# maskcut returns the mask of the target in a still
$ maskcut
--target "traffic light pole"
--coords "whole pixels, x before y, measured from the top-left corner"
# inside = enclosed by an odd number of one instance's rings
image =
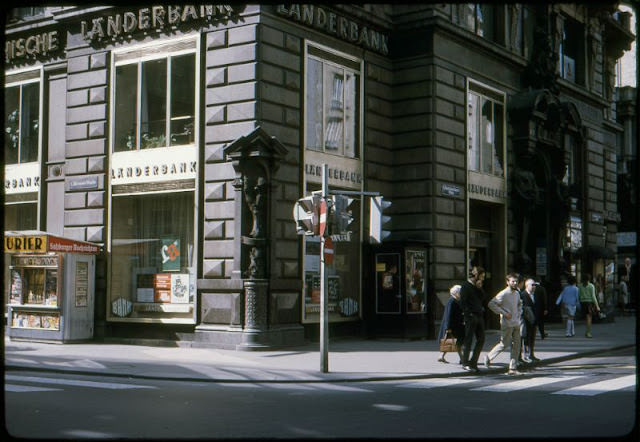
[[[321,295],[320,318],[320,369],[322,373],[328,373],[329,370],[328,365],[328,301],[326,269],[325,268],[325,235],[321,235],[320,240],[321,245],[320,250],[320,289]],[[322,198],[326,200],[328,196],[328,166],[325,162],[322,167]]]

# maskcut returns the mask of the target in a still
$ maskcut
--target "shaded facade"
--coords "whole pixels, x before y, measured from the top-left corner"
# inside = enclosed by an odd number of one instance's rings
[[[352,202],[350,224],[334,223],[335,260],[329,275],[330,322],[335,331],[360,332],[371,322],[391,314],[420,325],[416,335],[431,338],[450,286],[464,279],[471,264],[488,269],[487,292],[496,292],[510,269],[539,276],[553,294],[567,273],[594,272],[615,252],[619,213],[616,198],[616,138],[624,131],[611,112],[614,65],[634,37],[616,12],[615,5],[478,5],[474,4],[325,6],[293,5],[192,5],[115,8],[100,6],[16,9],[5,30],[5,230],[41,230],[103,245],[96,267],[96,337],[181,339],[202,346],[255,349],[300,343],[317,329],[319,306],[317,286],[319,242],[297,235],[291,209],[297,199],[321,188],[321,164],[328,164],[330,189],[348,191],[377,191],[393,202],[390,242],[404,248],[395,295],[400,302],[383,308],[384,290],[370,292],[371,280],[384,282],[391,263],[370,259],[367,198]]]

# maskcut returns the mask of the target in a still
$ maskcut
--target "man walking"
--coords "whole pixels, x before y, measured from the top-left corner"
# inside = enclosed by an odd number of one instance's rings
[[[546,290],[542,284],[538,282],[539,283],[534,283],[534,291],[535,307],[536,321],[540,335],[540,338],[543,339],[549,335],[545,331],[544,325],[545,321],[545,317],[548,313],[547,300],[547,295]]]
[[[528,363],[538,361],[540,360],[535,356],[534,351],[536,336],[535,326],[538,319],[535,306],[536,306],[536,283],[532,278],[527,278],[525,282],[525,289],[522,297],[523,305],[524,333],[523,332],[524,354],[523,360]]]
[[[520,327],[520,320],[522,309],[522,301],[519,293],[517,289],[517,276],[510,272],[506,277],[507,287],[501,291],[493,298],[489,301],[488,306],[491,310],[500,315],[501,333],[500,340],[484,358],[485,367],[489,367],[491,362],[500,353],[504,350],[507,344],[511,346],[510,360],[508,374],[513,375],[521,374],[517,369],[517,363],[520,353],[520,342],[521,338]]]
[[[462,282],[460,292],[460,305],[463,312],[463,316],[465,324],[465,335],[463,343],[462,365],[464,370],[469,371],[479,371],[477,364],[485,340],[484,321],[484,307],[482,306],[484,295],[482,288],[485,276],[485,270],[481,267],[474,266],[469,273],[468,281]],[[475,344],[471,360],[469,357],[471,350],[471,345],[475,335]]]

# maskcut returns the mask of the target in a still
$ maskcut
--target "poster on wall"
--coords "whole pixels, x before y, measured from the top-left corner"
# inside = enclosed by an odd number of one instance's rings
[[[171,274],[171,303],[185,304],[189,302],[189,273],[185,274]]]
[[[88,303],[88,262],[76,262],[75,287],[75,307],[87,307]]]
[[[407,313],[422,313],[426,312],[427,299],[426,298],[426,252],[423,250],[406,250],[405,280],[405,285],[407,305]]]
[[[180,271],[180,246],[179,239],[174,237],[163,237],[161,240],[161,249],[160,251],[161,255],[162,271]]]

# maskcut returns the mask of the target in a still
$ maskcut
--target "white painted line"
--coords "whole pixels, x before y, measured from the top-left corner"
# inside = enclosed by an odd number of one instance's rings
[[[565,376],[561,377],[541,377],[524,379],[516,381],[508,381],[493,385],[489,385],[472,389],[474,391],[508,392],[531,388],[563,381],[579,378],[582,376]]]
[[[398,387],[409,388],[422,388],[426,389],[431,388],[452,386],[465,384],[477,381],[477,378],[435,378],[431,379],[427,379],[400,385]]]
[[[582,385],[555,392],[552,394],[587,396],[592,396],[603,393],[621,389],[636,385],[636,375],[630,375],[621,377],[598,382],[589,384]]]
[[[34,392],[57,391],[61,391],[60,389],[52,388],[37,387],[33,386],[28,386],[9,384],[5,384],[5,392]]]
[[[32,382],[57,385],[66,385],[84,387],[107,389],[140,389],[145,388],[154,389],[157,387],[150,386],[130,384],[109,383],[101,382],[85,381],[69,379],[58,379],[39,377],[22,376],[12,375],[6,375],[5,380],[28,382]]]

